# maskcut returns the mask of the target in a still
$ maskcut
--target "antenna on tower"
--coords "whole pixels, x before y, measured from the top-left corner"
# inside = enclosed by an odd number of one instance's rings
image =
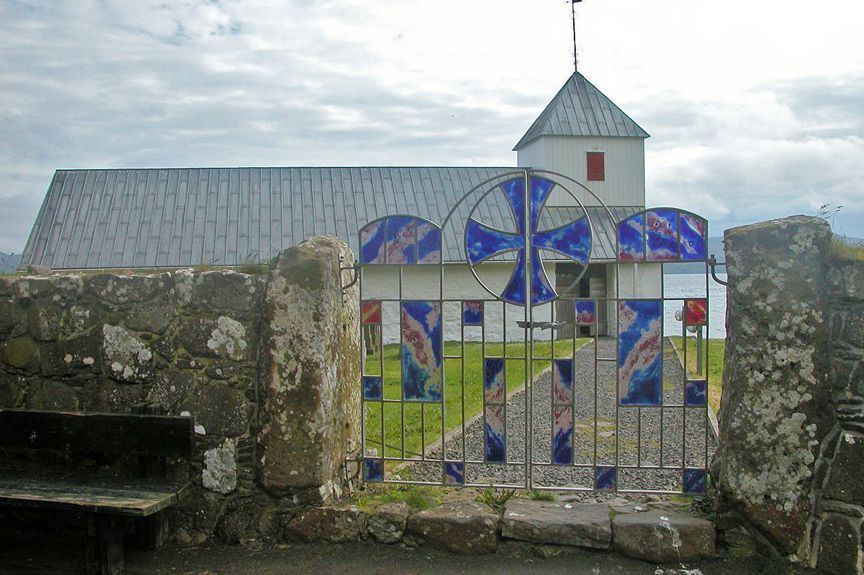
[[[573,43],[573,55],[574,71],[578,72],[578,54],[577,50],[576,29],[575,6],[576,3],[579,3],[583,0],[569,0],[571,4],[571,17],[572,21]]]

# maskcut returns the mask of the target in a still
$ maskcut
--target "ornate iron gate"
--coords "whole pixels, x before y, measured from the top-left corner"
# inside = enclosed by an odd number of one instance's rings
[[[395,215],[370,222],[360,232],[359,278],[361,298],[363,426],[363,474],[366,481],[567,490],[606,490],[626,492],[701,493],[706,489],[706,467],[714,439],[708,404],[708,311],[707,221],[693,213],[671,208],[641,210],[607,207],[591,190],[564,175],[538,170],[519,170],[482,182],[454,205],[440,225],[412,215]],[[705,279],[703,292],[668,294],[663,266],[682,263],[694,264]],[[674,325],[677,343],[666,337]],[[547,272],[555,265],[555,286]],[[546,207],[554,193],[557,207]]]

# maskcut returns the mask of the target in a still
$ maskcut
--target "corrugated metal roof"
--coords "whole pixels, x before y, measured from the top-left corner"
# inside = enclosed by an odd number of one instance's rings
[[[591,136],[647,138],[651,136],[626,114],[613,102],[577,71],[568,80],[516,145],[513,150],[519,150],[540,136]]]
[[[316,235],[331,234],[346,240],[357,254],[359,229],[368,222],[386,215],[403,214],[421,216],[441,225],[449,210],[468,192],[486,180],[520,170],[506,167],[465,168],[451,167],[387,167],[273,168],[62,170],[56,172],[21,259],[21,267],[37,264],[56,269],[81,269],[190,266],[199,264],[234,265],[269,259],[283,249]],[[599,208],[588,208],[595,230],[593,260],[614,260],[615,228]],[[466,201],[455,212],[451,223],[444,231],[446,261],[464,261],[462,235],[471,205]],[[502,193],[494,193],[479,207],[475,217],[491,226],[508,230],[512,217]],[[567,208],[546,208],[544,218],[554,228],[569,222]],[[642,208],[612,208],[618,220]]]

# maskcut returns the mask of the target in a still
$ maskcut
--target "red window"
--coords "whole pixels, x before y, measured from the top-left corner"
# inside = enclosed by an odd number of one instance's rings
[[[587,181],[605,181],[605,161],[604,152],[587,152]]]

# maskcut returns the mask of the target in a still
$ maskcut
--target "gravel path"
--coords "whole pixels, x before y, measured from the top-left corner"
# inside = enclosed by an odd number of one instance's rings
[[[702,408],[683,408],[683,368],[670,342],[664,339],[664,407],[638,408],[619,407],[617,412],[619,432],[616,439],[616,412],[615,361],[597,361],[597,394],[595,427],[595,346],[591,342],[576,352],[574,370],[575,417],[574,442],[575,464],[615,466],[617,442],[618,465],[665,466],[680,467],[683,456],[688,467],[703,467],[706,459],[705,438],[708,429],[709,460],[716,446],[716,438]],[[551,372],[546,371],[537,378],[532,388],[532,419],[528,425],[533,432],[533,485],[590,488],[593,483],[591,467],[551,466],[552,411],[551,402]],[[466,480],[472,483],[523,484],[525,471],[526,392],[522,390],[512,395],[507,404],[507,465],[466,464]],[[681,472],[677,470],[649,469],[619,469],[618,489],[661,490],[680,490]],[[441,481],[441,447],[427,449],[427,459],[437,459],[438,463],[411,463],[400,472],[404,477],[418,480]],[[465,461],[482,461],[484,448],[484,419],[479,418],[466,427],[464,439]],[[463,437],[460,429],[446,443],[447,460],[463,460]],[[615,340],[601,338],[597,357],[615,358]],[[682,429],[686,429],[686,443],[682,444]]]

